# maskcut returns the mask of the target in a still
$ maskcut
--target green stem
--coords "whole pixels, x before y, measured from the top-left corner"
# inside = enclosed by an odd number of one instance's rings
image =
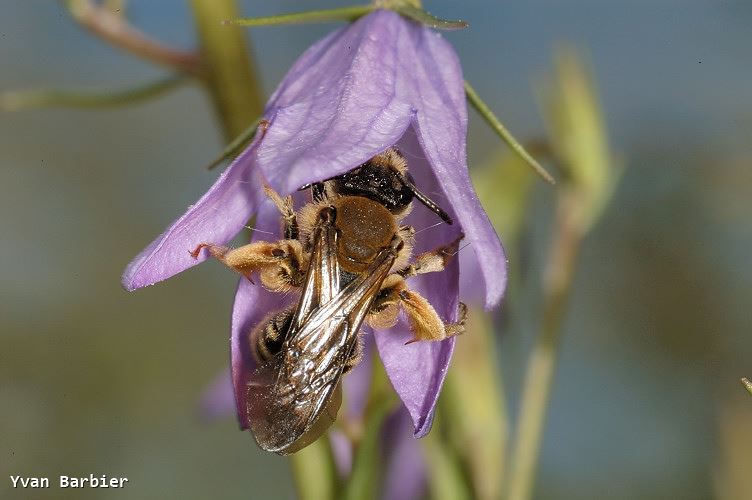
[[[480,97],[470,83],[465,80],[465,89],[467,97],[470,103],[487,122],[491,127],[514,152],[530,166],[533,168],[536,173],[549,183],[554,184],[555,180],[524,148],[512,135],[495,115]]]
[[[419,3],[417,6],[410,3],[399,3],[391,7],[394,11],[421,24],[435,29],[452,30],[463,29],[468,27],[468,23],[460,20],[445,20],[437,17],[427,12],[421,8]]]
[[[129,89],[114,92],[98,91],[48,90],[13,91],[0,94],[0,110],[11,111],[47,107],[94,108],[100,108],[113,107],[131,104],[157,97],[183,84],[187,83],[190,79],[188,75],[175,75],[167,78]]]
[[[572,190],[562,189],[558,199],[556,219],[544,277],[544,291],[543,322],[528,363],[523,388],[521,405],[517,419],[516,440],[512,454],[508,500],[528,500],[531,496],[550,393],[558,355],[565,310],[573,278],[578,251],[582,237],[582,232],[576,220],[578,197]]]
[[[258,118],[252,122],[250,126],[233,139],[213,161],[206,166],[207,170],[210,170],[216,167],[226,160],[236,155],[247,144],[251,141],[263,120],[267,126],[268,125],[268,121]]]
[[[504,461],[508,433],[503,384],[496,360],[497,353],[494,335],[488,316],[480,310],[472,310],[469,315],[466,333],[456,345],[451,369],[448,373],[440,404],[441,417],[454,450],[464,466],[472,483],[475,497],[479,500],[493,500],[499,498],[503,482]]]
[[[300,12],[264,17],[233,19],[229,18],[223,23],[241,26],[260,26],[293,24],[342,21],[353,21],[371,12],[375,7],[367,5],[365,6],[354,6],[332,9]]]
[[[111,44],[139,57],[164,66],[187,73],[195,74],[199,73],[200,63],[198,55],[192,52],[187,52],[169,47],[143,33],[128,23],[122,12],[118,12],[115,2],[109,2],[101,5],[92,0],[64,0],[65,5],[74,19],[83,27]]]
[[[369,391],[369,399],[364,414],[363,434],[357,442],[351,473],[347,479],[340,497],[343,500],[373,500],[378,498],[379,485],[382,469],[380,448],[383,425],[385,420],[395,407],[397,402],[382,363],[374,351],[371,385]]]
[[[336,491],[337,475],[330,442],[328,436],[324,436],[302,450],[289,456],[294,480],[296,486],[299,500],[310,500],[333,499],[337,497]]]
[[[223,129],[225,141],[230,141],[241,134],[248,126],[262,114],[263,110],[262,92],[244,33],[239,29],[221,24],[223,20],[239,16],[235,0],[191,0],[198,30],[201,52],[205,67],[205,81]]]

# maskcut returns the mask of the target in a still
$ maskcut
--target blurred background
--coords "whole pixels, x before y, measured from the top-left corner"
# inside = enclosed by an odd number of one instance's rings
[[[586,54],[598,85],[612,149],[626,167],[610,205],[582,247],[546,429],[535,499],[752,498],[752,397],[737,383],[740,376],[752,376],[751,247],[752,243],[752,69],[748,57],[752,44],[752,4],[743,0],[526,1],[513,2],[425,0],[426,8],[441,17],[467,19],[471,29],[445,34],[462,58],[466,77],[520,140],[537,140],[546,132],[535,92],[552,72],[552,52],[563,41]],[[159,285],[128,294],[120,288],[120,275],[127,262],[203,193],[218,174],[203,169],[223,145],[209,101],[199,88],[189,85],[156,100],[110,110],[49,109],[0,114],[0,475],[104,474],[130,477],[124,490],[34,491],[33,497],[108,498],[290,498],[294,493],[285,459],[259,451],[249,435],[240,433],[232,416],[206,424],[196,410],[202,391],[227,364],[229,315],[236,277],[217,265],[202,265]],[[116,50],[80,29],[57,2],[0,0],[0,91],[33,88],[123,89],[155,79],[165,72]],[[510,409],[516,408],[530,340],[537,327],[536,280],[551,218],[553,188],[537,180],[510,271],[515,278],[497,335]],[[254,28],[248,31],[267,96],[299,54],[335,25]],[[194,22],[185,1],[130,0],[127,11],[134,25],[168,44],[189,49],[195,46]],[[472,111],[468,154],[471,165],[487,164],[504,146]],[[248,17],[347,4],[332,0],[258,2],[240,1]],[[27,498],[0,478],[0,497]]]

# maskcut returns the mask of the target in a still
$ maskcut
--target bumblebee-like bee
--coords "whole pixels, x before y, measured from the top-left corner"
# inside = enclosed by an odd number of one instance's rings
[[[428,301],[407,286],[406,279],[419,274],[442,271],[451,257],[456,254],[461,237],[447,245],[419,255],[411,263],[414,229],[400,223],[410,212],[412,200],[417,199],[447,223],[453,223],[448,214],[417,189],[408,173],[406,160],[396,149],[391,148],[358,167],[334,178],[302,187],[312,192],[312,200],[296,213],[291,196],[283,198],[270,188],[264,190],[281,213],[283,239],[276,242],[257,242],[234,249],[203,243],[192,252],[195,257],[204,248],[223,263],[251,279],[257,274],[263,286],[277,293],[300,289],[300,296],[295,306],[271,314],[249,333],[249,346],[260,363],[247,388],[246,410],[254,437],[261,448],[284,455],[300,450],[318,438],[334,421],[341,402],[341,377],[358,362],[361,352],[358,332],[363,322],[377,329],[389,328],[397,323],[400,309],[404,311],[413,334],[411,342],[423,340],[440,340],[463,332],[466,309],[462,303],[458,323],[445,324]]]

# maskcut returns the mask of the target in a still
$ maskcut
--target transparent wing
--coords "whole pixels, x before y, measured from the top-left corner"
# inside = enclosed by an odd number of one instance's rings
[[[283,455],[297,451],[318,438],[335,420],[341,401],[340,381],[345,363],[352,354],[357,342],[357,333],[370,306],[394,262],[396,253],[392,247],[382,250],[368,270],[339,291],[339,270],[334,253],[336,238],[333,228],[324,227],[315,242],[305,287],[314,286],[315,290],[304,290],[290,331],[279,355],[257,370],[248,387],[247,406],[251,429],[260,447]]]

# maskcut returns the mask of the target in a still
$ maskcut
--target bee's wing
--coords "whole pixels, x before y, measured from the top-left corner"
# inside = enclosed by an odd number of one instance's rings
[[[313,248],[305,283],[302,288],[301,296],[293,318],[292,327],[293,331],[300,327],[308,316],[315,308],[328,302],[339,292],[339,284],[340,270],[336,255],[337,241],[337,235],[336,230],[331,222],[328,221],[317,227],[314,236]]]
[[[272,363],[261,368],[256,377],[248,387],[247,397],[249,418],[254,438],[263,449],[281,454],[288,454],[299,450],[319,437],[335,421],[341,400],[340,380],[344,366],[357,344],[358,331],[369,308],[395,260],[394,249],[388,248],[382,251],[366,271],[326,302],[321,303],[304,316],[302,324],[292,327],[282,350]],[[309,275],[316,272],[309,268]]]

